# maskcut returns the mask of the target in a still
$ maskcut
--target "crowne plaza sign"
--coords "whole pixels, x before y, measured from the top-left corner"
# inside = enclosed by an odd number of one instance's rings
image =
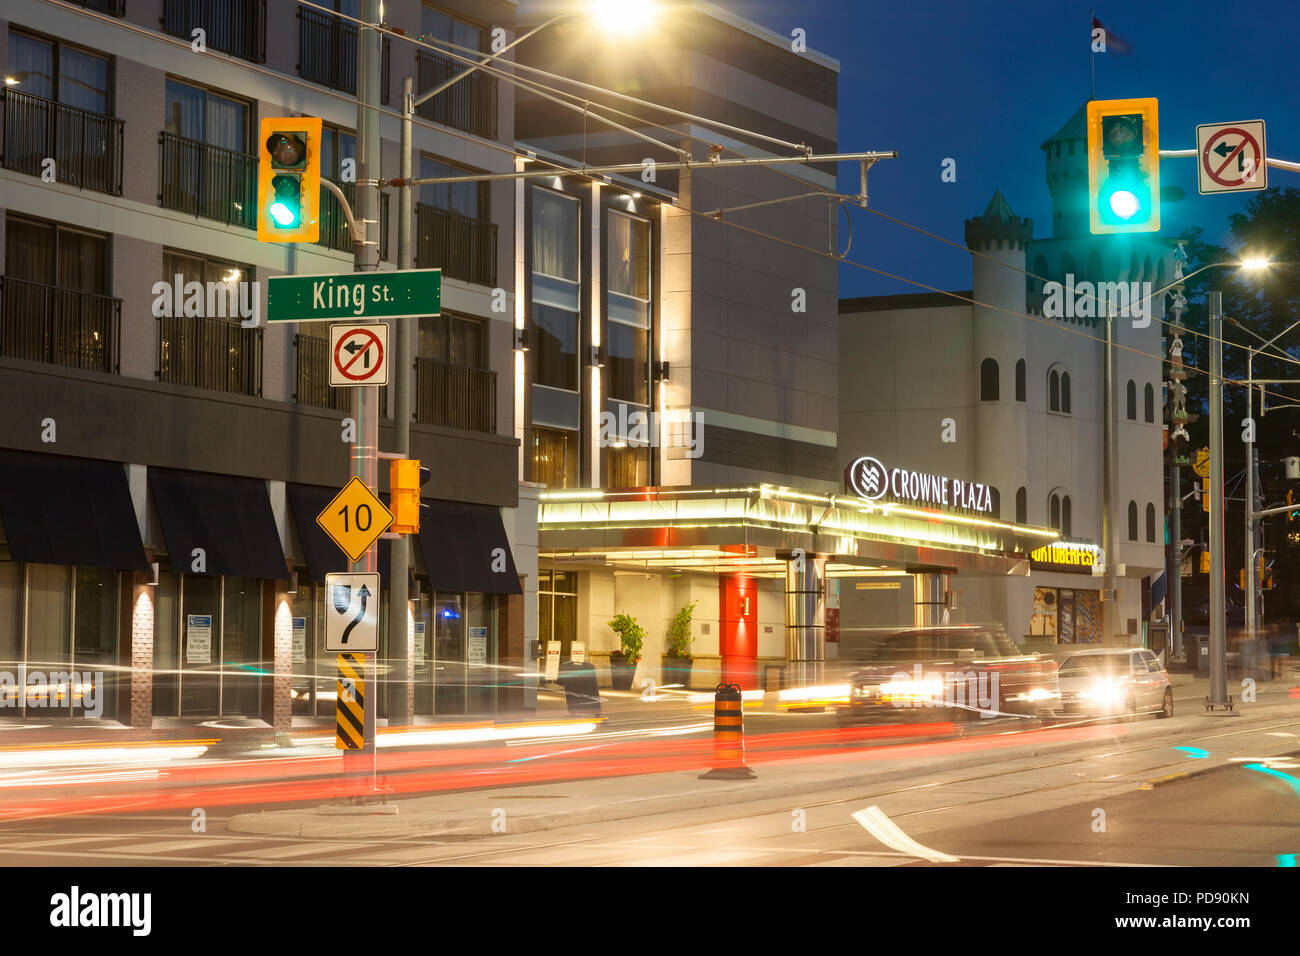
[[[867,500],[877,500],[887,495],[895,500],[922,505],[956,508],[991,514],[993,510],[990,489],[987,485],[950,476],[919,472],[899,467],[889,469],[878,459],[864,455],[853,461],[846,471],[848,487],[854,493]]]

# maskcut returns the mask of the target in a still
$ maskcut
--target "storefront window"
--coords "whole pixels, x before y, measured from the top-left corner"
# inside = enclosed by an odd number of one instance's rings
[[[1100,592],[1093,590],[1036,587],[1029,635],[1037,637],[1048,637],[1058,644],[1098,643],[1102,638]]]
[[[23,655],[21,625],[22,595],[22,569],[20,563],[13,561],[0,561],[0,669],[16,672]],[[7,706],[13,706],[17,703],[16,699],[11,703],[0,702]]]
[[[650,485],[650,451],[648,447],[627,446],[622,448],[611,447],[606,450],[606,478],[604,488],[629,488],[646,487]]]
[[[179,604],[180,578],[176,573],[160,572],[158,586],[149,589],[154,600],[153,711],[155,716],[178,716],[179,710],[180,666],[178,652],[179,644]]]
[[[532,429],[532,481],[546,484],[549,488],[573,488],[578,486],[578,447],[577,432],[547,428],[534,425]]]
[[[561,641],[561,660],[568,660],[572,643],[577,637],[577,572],[543,569],[539,570],[539,638],[543,655],[546,650],[546,641]]]
[[[155,701],[155,715],[178,716],[171,704],[178,698],[180,717],[259,716],[261,712],[260,694],[263,665],[261,649],[262,620],[261,581],[249,578],[162,574],[160,578],[155,638],[155,670],[161,661],[175,661],[176,688],[173,693],[164,681],[164,694]],[[181,593],[179,603],[167,596],[173,586]],[[161,682],[155,677],[155,689]]]

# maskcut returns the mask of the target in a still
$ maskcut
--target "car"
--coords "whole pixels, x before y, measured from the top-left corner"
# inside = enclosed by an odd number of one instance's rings
[[[1159,719],[1173,717],[1173,690],[1167,672],[1159,657],[1150,650],[1135,648],[1098,648],[1077,651],[1062,661],[1059,670],[1062,716],[1101,717],[1123,716],[1131,720],[1141,714],[1154,712]]]
[[[869,630],[864,634],[841,633],[841,657],[851,659],[858,668],[849,674],[849,698],[837,706],[838,717],[846,724],[866,720],[920,722],[1008,716],[1049,717],[1060,704],[1056,664],[1050,656],[1024,652],[998,625],[944,626],[896,631]]]
[[[1227,624],[1245,625],[1245,613],[1244,606],[1235,602],[1235,598],[1229,594],[1225,596],[1225,620]],[[1186,606],[1188,610],[1188,620],[1200,623],[1208,623],[1210,616],[1209,598],[1203,595],[1194,604],[1190,603]]]

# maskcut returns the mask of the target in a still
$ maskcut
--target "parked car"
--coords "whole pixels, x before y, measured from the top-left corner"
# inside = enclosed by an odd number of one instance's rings
[[[856,668],[849,676],[849,697],[837,710],[841,719],[847,722],[866,720],[922,722],[936,720],[962,720],[978,717],[1051,715],[1060,704],[1056,662],[1048,656],[1024,652],[1000,627],[974,625],[881,632],[875,629],[863,635],[841,634],[841,657],[852,659]]]
[[[1225,596],[1225,622],[1230,625],[1245,625],[1245,610],[1243,605],[1238,603],[1232,594],[1228,592]],[[1188,606],[1188,620],[1197,623],[1208,623],[1210,617],[1209,596],[1202,596]]]
[[[1166,668],[1151,650],[1122,648],[1079,650],[1060,664],[1059,675],[1062,713],[1066,716],[1104,717],[1123,716],[1132,719],[1140,714],[1155,712],[1160,719],[1173,716],[1173,694]]]

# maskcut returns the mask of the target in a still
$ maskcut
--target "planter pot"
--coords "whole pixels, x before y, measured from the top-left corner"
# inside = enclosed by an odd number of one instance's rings
[[[629,662],[621,653],[614,652],[609,655],[612,688],[616,690],[631,690],[638,662],[634,661]]]
[[[680,685],[684,688],[688,688],[691,674],[693,659],[689,657],[673,657],[663,656],[662,660],[661,675],[661,684],[666,685],[673,684]]]

